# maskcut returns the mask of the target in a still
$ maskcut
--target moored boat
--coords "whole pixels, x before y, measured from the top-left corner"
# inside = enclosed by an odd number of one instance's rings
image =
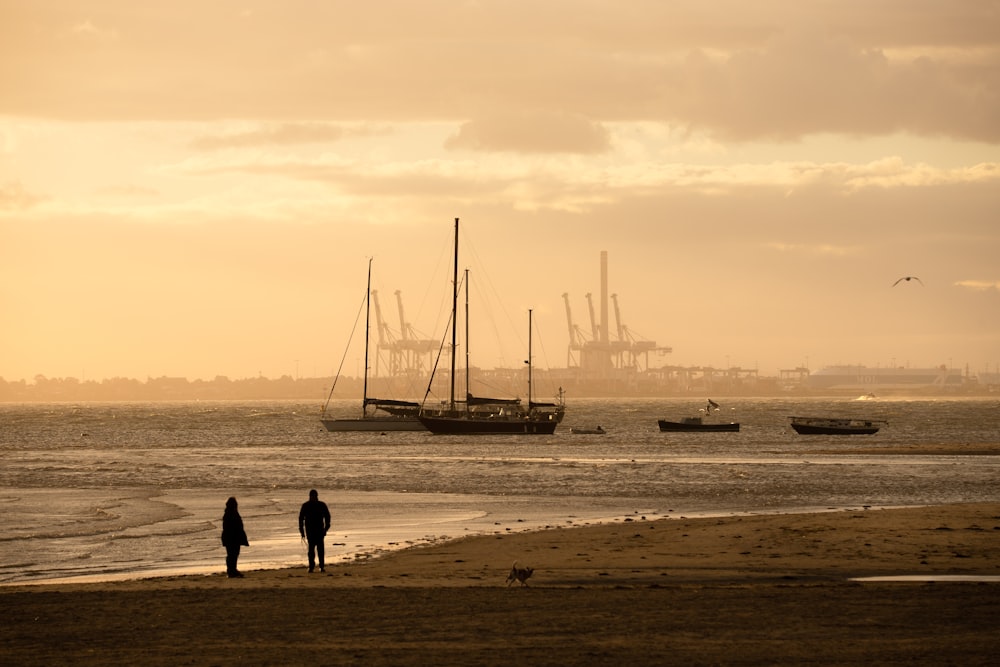
[[[701,417],[682,418],[680,421],[658,420],[659,430],[666,432],[678,432],[682,431],[695,432],[738,432],[740,429],[740,424],[735,422],[730,423],[718,422],[707,422]]]
[[[659,430],[665,432],[738,432],[741,425],[737,422],[724,422],[707,420],[701,416],[688,417],[673,421],[664,419],[658,420]],[[706,408],[700,409],[709,417],[714,409],[717,413],[720,409],[719,404],[709,398]]]
[[[355,418],[345,418],[321,417],[321,422],[326,429],[331,432],[372,432],[395,431],[421,431],[426,430],[416,417],[419,411],[419,403],[415,402],[388,399],[366,398],[363,402],[362,416]]]
[[[532,310],[528,310],[529,320],[527,370],[527,405],[523,405],[520,398],[502,399],[475,397],[468,390],[468,372],[466,372],[466,401],[458,401],[455,397],[458,297],[458,243],[459,221],[456,217],[455,224],[453,283],[452,301],[450,361],[450,396],[448,401],[436,406],[428,406],[425,401],[418,414],[419,421],[428,430],[435,434],[552,434],[564,417],[565,409],[561,388],[558,402],[537,402],[532,399]]]
[[[791,427],[799,434],[816,435],[871,435],[877,433],[881,427],[887,425],[887,421],[881,420],[846,418],[804,417],[790,416]]]
[[[601,435],[605,434],[606,430],[598,424],[595,428],[577,427],[573,427],[570,429],[571,433],[576,434]]]
[[[420,407],[418,402],[368,397],[369,342],[371,290],[371,260],[369,260],[367,288],[365,303],[366,309],[365,336],[365,367],[361,416],[354,418],[336,418],[328,416],[328,409],[339,375],[335,379],[326,403],[323,408],[320,421],[328,432],[422,431],[426,429],[417,417]]]
[[[526,410],[519,402],[513,405],[494,403],[472,406],[467,403],[456,401],[438,408],[422,408],[419,414],[419,419],[426,429],[436,434],[453,435],[553,434],[562,417],[561,407],[557,404],[542,404],[531,402]]]

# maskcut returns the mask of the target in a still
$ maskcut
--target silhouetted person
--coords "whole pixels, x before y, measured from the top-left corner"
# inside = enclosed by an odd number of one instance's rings
[[[221,540],[226,549],[226,557],[227,575],[232,578],[245,576],[237,568],[241,546],[249,546],[242,519],[238,511],[238,502],[233,496],[227,500],[222,522],[222,531]]]
[[[302,537],[306,538],[308,545],[308,558],[309,572],[313,572],[315,568],[317,555],[320,571],[325,573],[325,557],[324,538],[331,525],[331,518],[329,510],[326,504],[318,499],[318,492],[314,489],[309,491],[309,499],[301,507],[299,515],[299,530]]]

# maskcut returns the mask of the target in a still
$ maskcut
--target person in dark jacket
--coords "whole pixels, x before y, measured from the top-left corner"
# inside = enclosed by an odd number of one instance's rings
[[[221,540],[226,549],[226,557],[227,575],[231,578],[243,577],[237,566],[241,546],[249,546],[242,519],[238,511],[238,502],[233,496],[227,500],[222,522],[222,531]]]
[[[331,525],[331,516],[327,505],[318,499],[318,492],[314,489],[309,491],[309,499],[301,507],[299,515],[299,527],[300,535],[308,541],[308,558],[309,572],[314,572],[317,556],[320,571],[325,572],[324,552],[325,554],[324,539]]]

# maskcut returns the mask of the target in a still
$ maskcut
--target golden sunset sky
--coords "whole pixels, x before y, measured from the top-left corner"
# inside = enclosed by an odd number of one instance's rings
[[[568,292],[576,324],[589,331],[585,293],[600,293],[600,252],[608,251],[610,291],[618,295],[624,323],[637,335],[674,350],[652,364],[740,366],[771,375],[798,365],[962,366],[975,373],[1000,364],[1000,3],[984,0],[743,1],[728,0],[271,1],[0,0],[0,377],[10,381],[35,378],[326,376],[336,371],[363,298],[369,256],[384,315],[398,329],[395,290],[401,290],[409,323],[429,339],[443,335],[453,219],[461,218],[462,263],[482,290],[495,294],[500,343],[481,322],[470,350],[478,366],[521,365],[529,307],[536,313],[536,365],[565,367],[568,330],[563,295]],[[344,369],[354,375],[358,352]]]

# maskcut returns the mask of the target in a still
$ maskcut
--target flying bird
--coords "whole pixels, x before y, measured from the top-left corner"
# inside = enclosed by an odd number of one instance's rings
[[[919,277],[915,276],[905,276],[898,279],[893,283],[893,288],[898,284],[903,281],[908,281],[915,280],[923,286],[923,284]]]

